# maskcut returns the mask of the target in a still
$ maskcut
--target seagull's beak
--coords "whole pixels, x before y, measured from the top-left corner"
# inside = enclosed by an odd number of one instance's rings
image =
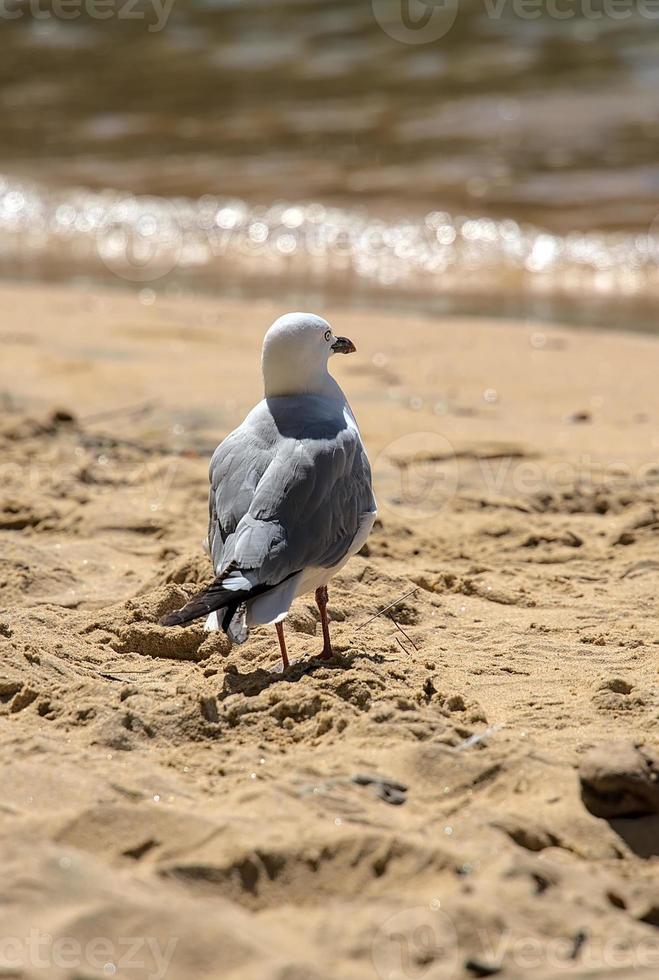
[[[351,340],[345,337],[337,337],[331,348],[334,353],[348,354],[356,351],[356,347]]]

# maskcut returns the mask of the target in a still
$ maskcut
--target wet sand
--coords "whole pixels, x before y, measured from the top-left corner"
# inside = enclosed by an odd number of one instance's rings
[[[323,645],[312,599],[298,600],[286,625],[292,656],[301,661],[284,676],[271,673],[279,655],[273,628],[259,628],[240,649],[199,627],[165,631],[156,621],[211,576],[201,546],[207,515],[207,460],[213,448],[260,396],[258,353],[264,329],[283,309],[267,303],[156,297],[58,288],[2,287],[0,334],[0,762],[0,869],[3,897],[0,973],[11,977],[325,980],[441,980],[446,977],[654,977],[659,961],[658,818],[650,789],[638,804],[638,781],[653,782],[651,761],[637,777],[621,749],[604,751],[612,771],[582,797],[590,750],[613,740],[657,744],[659,450],[656,369],[659,341],[643,336],[497,322],[442,320],[319,310],[358,345],[357,355],[337,360],[335,373],[350,397],[373,462],[381,515],[368,545],[338,576],[329,592],[336,656],[328,665],[314,659]]]

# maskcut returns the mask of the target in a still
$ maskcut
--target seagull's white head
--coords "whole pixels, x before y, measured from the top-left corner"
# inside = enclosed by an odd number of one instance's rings
[[[355,352],[355,346],[348,338],[335,336],[329,323],[321,317],[307,313],[289,313],[275,321],[265,335],[262,354],[262,367],[266,397],[282,395],[307,394],[340,395],[340,390],[328,371],[328,360],[333,354]]]

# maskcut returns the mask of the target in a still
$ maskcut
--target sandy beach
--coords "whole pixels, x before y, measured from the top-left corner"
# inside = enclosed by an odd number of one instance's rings
[[[648,336],[539,325],[317,309],[357,345],[357,354],[331,365],[355,409],[373,466],[380,518],[368,543],[331,584],[330,609],[337,656],[328,665],[315,659],[323,644],[313,597],[297,601],[286,624],[291,654],[299,662],[283,677],[270,669],[279,660],[275,631],[263,626],[239,649],[199,626],[167,631],[156,623],[212,576],[201,546],[207,522],[207,464],[213,449],[260,397],[259,349],[265,328],[285,309],[273,303],[85,289],[1,285],[0,337],[0,874],[5,884],[0,943],[0,976],[15,978],[222,980],[438,980],[451,977],[655,977],[659,968],[659,817],[657,732],[659,466],[658,339]]]

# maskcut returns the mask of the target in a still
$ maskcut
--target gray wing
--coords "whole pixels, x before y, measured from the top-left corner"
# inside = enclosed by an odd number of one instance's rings
[[[211,462],[209,547],[217,575],[231,566],[253,574],[248,577],[251,584],[272,585],[309,566],[331,567],[339,562],[349,550],[365,513],[374,510],[370,468],[357,427],[349,424],[339,403],[314,396],[299,398],[274,398],[260,404],[241,426],[218,447]]]

